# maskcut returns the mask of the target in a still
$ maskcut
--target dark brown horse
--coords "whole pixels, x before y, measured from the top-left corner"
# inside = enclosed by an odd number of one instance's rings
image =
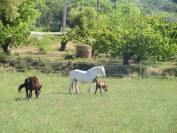
[[[32,93],[33,89],[35,92],[36,98],[38,98],[40,94],[42,85],[39,84],[39,81],[37,77],[35,76],[31,77],[29,77],[25,79],[24,83],[19,86],[18,91],[20,92],[22,88],[25,88],[26,90],[26,96],[27,98],[31,98],[32,97]]]
[[[106,93],[108,90],[108,83],[104,80],[98,80],[96,77],[95,82],[96,80],[96,86],[95,95],[98,89],[100,89],[100,93],[102,96],[102,91],[101,93],[102,88]]]

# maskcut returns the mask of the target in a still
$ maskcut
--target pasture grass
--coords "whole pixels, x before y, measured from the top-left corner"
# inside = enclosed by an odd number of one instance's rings
[[[26,73],[6,72],[0,69],[0,132],[3,133],[66,133],[177,133],[177,80],[159,79],[129,79],[107,78],[109,85],[109,90],[108,94],[101,97],[99,93],[95,96],[87,93],[87,89],[88,85],[84,84],[80,84],[79,89],[81,94],[69,96],[68,94],[68,77],[64,77],[56,74],[44,74],[36,72]],[[28,76],[33,74],[37,75],[43,84],[42,92],[39,99],[36,99],[33,93],[33,97],[30,101],[26,99],[24,90],[20,93],[17,92],[18,85]]]

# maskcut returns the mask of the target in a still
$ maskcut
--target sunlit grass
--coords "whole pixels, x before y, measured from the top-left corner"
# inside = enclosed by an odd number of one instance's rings
[[[19,133],[23,132],[34,133],[43,133],[47,132],[54,133],[107,133],[160,133],[177,133],[177,80],[143,79],[142,80],[136,79],[121,79],[107,78],[109,85],[109,90],[108,94],[101,97],[98,92],[96,96],[87,94],[87,89],[88,85],[80,85],[79,87],[81,94],[69,96],[68,94],[68,77],[63,77],[57,74],[27,73],[17,73],[0,71],[0,131],[3,133],[7,132],[8,133],[12,132]],[[28,76],[34,74],[38,76],[43,85],[42,92],[40,98],[36,99],[34,95],[32,99],[28,101],[25,97],[25,93],[24,89],[21,94],[17,92],[18,85]]]

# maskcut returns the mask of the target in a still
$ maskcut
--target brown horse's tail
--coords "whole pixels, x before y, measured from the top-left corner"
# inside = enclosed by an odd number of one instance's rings
[[[39,90],[41,93],[42,84],[39,86]]]
[[[42,87],[42,83],[39,88],[40,90]]]
[[[20,92],[22,88],[26,87],[25,86],[25,84],[21,84],[18,89],[18,92]]]

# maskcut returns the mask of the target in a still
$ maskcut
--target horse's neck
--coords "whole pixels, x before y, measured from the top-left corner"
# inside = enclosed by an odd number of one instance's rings
[[[94,79],[97,77],[98,73],[97,71],[92,69],[92,70],[87,71],[87,73],[91,75]]]

